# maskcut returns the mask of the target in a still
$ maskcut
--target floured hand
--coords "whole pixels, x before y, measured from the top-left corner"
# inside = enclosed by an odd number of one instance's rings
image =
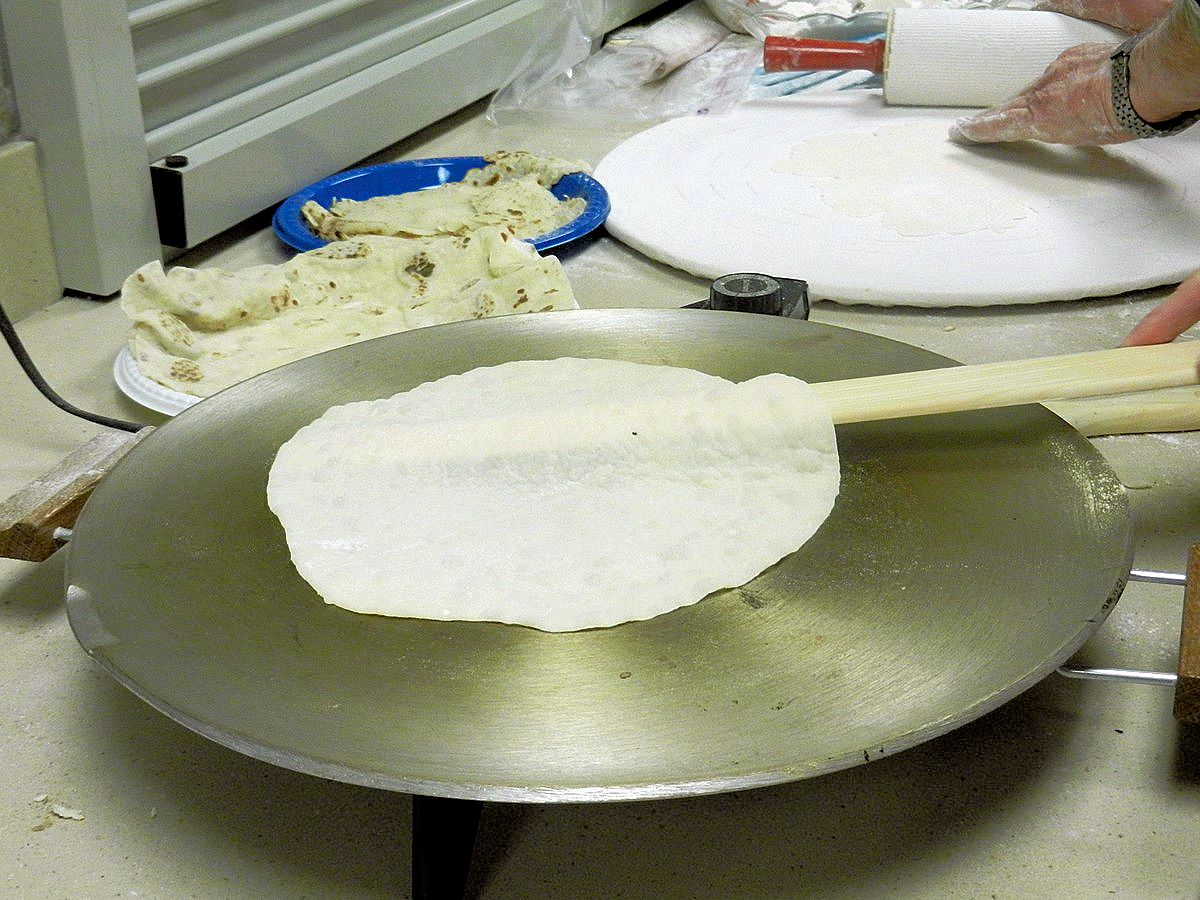
[[[951,139],[968,143],[983,143],[1031,140],[1070,145],[1089,145],[1112,144],[1131,140],[1132,136],[1119,124],[1112,107],[1110,58],[1114,45],[1091,43],[1070,48],[1059,56],[1037,80],[1015,97],[997,106],[957,120],[950,130]]]
[[[1006,103],[959,120],[951,127],[950,138],[963,142],[986,142],[1031,140],[1078,145],[1114,144],[1130,140],[1134,136],[1118,122],[1112,107],[1112,64],[1109,58],[1116,47],[1103,44],[1083,44],[1065,51],[1034,83]],[[1176,117],[1200,107],[1200,8],[1194,0],[1176,0],[1152,26],[1141,33],[1128,58],[1129,100],[1134,111],[1147,123],[1171,123]],[[1132,0],[1104,0],[1116,9],[1132,9]]]

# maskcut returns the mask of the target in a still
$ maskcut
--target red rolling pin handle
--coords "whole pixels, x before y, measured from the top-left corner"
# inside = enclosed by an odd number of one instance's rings
[[[765,72],[837,70],[865,70],[880,74],[883,70],[885,51],[885,41],[881,39],[868,42],[850,42],[768,36],[764,41],[763,63]]]

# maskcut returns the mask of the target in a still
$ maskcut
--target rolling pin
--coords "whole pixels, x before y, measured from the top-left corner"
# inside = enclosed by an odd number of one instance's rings
[[[988,107],[1007,99],[1035,80],[1062,51],[1084,42],[1118,43],[1128,36],[1112,27],[1047,11],[990,9],[930,9],[896,9],[890,13],[884,39],[863,43],[769,36],[764,42],[763,65],[767,72],[863,69],[882,74],[884,102],[893,105],[957,107]]]

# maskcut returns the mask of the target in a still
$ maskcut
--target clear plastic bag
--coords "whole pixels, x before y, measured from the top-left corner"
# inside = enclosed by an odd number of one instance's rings
[[[629,36],[605,42],[603,30],[607,15],[606,0],[567,0],[549,6],[547,23],[507,84],[492,97],[487,116],[496,125],[519,121],[525,113],[580,125],[629,124],[725,111],[744,100],[755,100],[803,91],[878,87],[878,78],[862,73],[788,73],[767,76],[761,69],[763,39],[770,34],[856,41],[884,33],[889,10],[900,7],[991,8],[1027,5],[1034,0],[694,0]]]
[[[998,8],[1010,5],[1008,0],[704,0],[715,17],[732,31],[747,34],[762,40],[768,36],[821,37],[848,39],[874,31],[885,31],[888,11],[897,8]]]
[[[644,121],[716,112],[729,108],[741,98],[751,74],[761,57],[761,42],[745,35],[732,33],[713,16],[703,0],[694,0],[649,26],[605,43],[601,31],[606,17],[604,0],[569,0],[557,5],[539,40],[534,43],[507,84],[492,97],[487,116],[494,123],[505,124],[525,113],[584,119],[590,123],[606,120]]]

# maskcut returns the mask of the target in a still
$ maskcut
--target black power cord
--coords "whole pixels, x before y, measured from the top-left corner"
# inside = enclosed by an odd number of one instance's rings
[[[17,361],[36,388],[52,403],[59,408],[71,414],[100,425],[129,432],[137,432],[143,429],[146,425],[113,418],[83,410],[66,401],[50,387],[34,364],[1,303],[0,305],[0,331]]]

